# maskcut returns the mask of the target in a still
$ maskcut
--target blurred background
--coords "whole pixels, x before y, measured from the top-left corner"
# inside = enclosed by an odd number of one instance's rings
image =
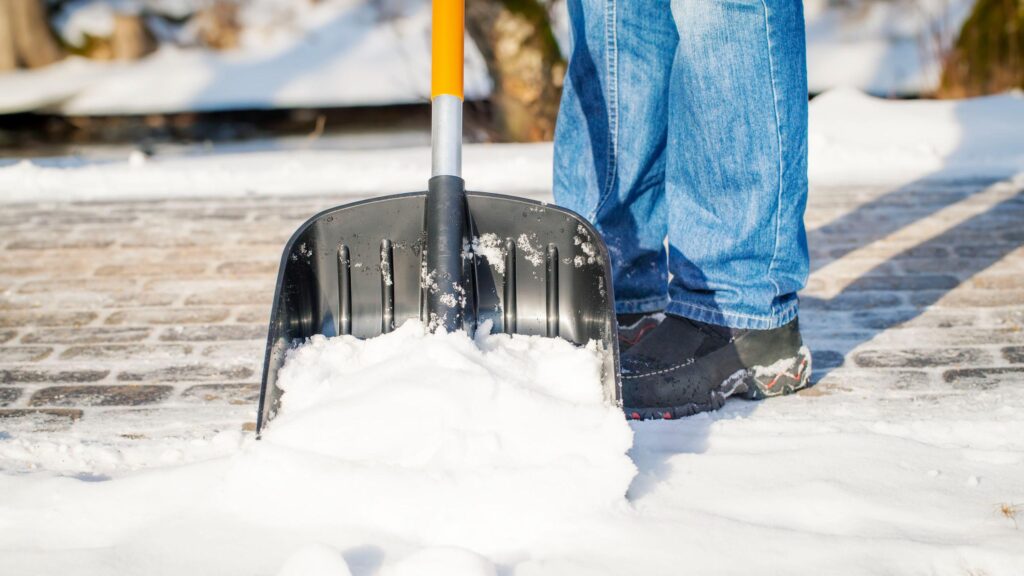
[[[0,156],[9,158],[62,155],[129,146],[150,154],[179,146],[210,145],[300,135],[305,146],[314,139],[327,146],[360,148],[427,144],[429,140],[429,62],[430,4],[428,0],[1,0],[0,5]],[[955,98],[991,94],[1024,87],[1024,0],[806,0],[810,97],[841,86],[888,98]],[[527,142],[551,139],[569,44],[565,0],[467,0],[467,139],[478,142]]]

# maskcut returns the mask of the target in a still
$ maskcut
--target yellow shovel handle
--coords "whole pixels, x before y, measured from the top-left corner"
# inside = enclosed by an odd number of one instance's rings
[[[432,77],[431,98],[446,94],[463,99],[464,39],[464,0],[432,0]]]

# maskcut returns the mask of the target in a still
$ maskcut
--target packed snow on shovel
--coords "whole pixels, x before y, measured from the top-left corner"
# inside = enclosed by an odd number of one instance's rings
[[[281,373],[282,410],[259,441],[250,440],[233,456],[189,465],[154,469],[91,482],[45,475],[0,475],[0,574],[263,574],[342,575],[348,573],[494,575],[496,560],[513,562],[527,550],[537,550],[601,516],[626,508],[625,494],[636,469],[627,454],[633,435],[620,410],[605,400],[600,386],[600,352],[556,339],[502,335],[428,334],[421,323],[410,321],[391,334],[368,340],[316,337],[290,353]]]

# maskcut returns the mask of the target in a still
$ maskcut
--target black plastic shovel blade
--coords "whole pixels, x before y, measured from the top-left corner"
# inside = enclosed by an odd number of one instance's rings
[[[424,264],[426,192],[418,192],[370,199],[329,209],[311,218],[297,230],[285,247],[280,266],[267,343],[257,424],[258,433],[276,415],[282,391],[275,384],[287,350],[316,334],[331,336],[347,334],[366,339],[389,332],[410,318],[427,322],[425,300],[429,284]],[[595,340],[603,356],[603,388],[609,401],[621,403],[617,361],[617,326],[614,315],[610,263],[602,238],[587,221],[569,210],[521,198],[467,191],[469,220],[464,244],[462,285],[467,290],[452,303],[463,307],[463,327],[469,334],[488,321],[493,332],[561,337],[581,346]]]

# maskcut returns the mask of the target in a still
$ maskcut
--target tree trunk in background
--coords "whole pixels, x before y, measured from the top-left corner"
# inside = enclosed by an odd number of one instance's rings
[[[111,39],[112,53],[115,60],[136,60],[156,50],[156,44],[155,40],[146,27],[141,14],[115,14],[114,27]]]
[[[536,0],[466,0],[466,22],[467,30],[484,57],[494,84],[492,100],[495,107],[497,126],[501,138],[513,141],[541,141],[553,138],[565,66],[551,28],[547,10]]]
[[[48,65],[62,58],[63,52],[54,37],[50,28],[45,8],[42,0],[3,0],[8,5],[8,13],[12,16],[11,20],[13,25],[14,41],[19,61],[28,68],[36,68]]]
[[[0,72],[14,70],[17,66],[17,59],[14,41],[12,17],[9,4],[6,0],[0,0]]]
[[[964,25],[952,51],[945,63],[938,95],[946,98],[968,97],[1000,92],[1015,88],[1024,89],[1024,6],[1017,0],[978,0]]]

